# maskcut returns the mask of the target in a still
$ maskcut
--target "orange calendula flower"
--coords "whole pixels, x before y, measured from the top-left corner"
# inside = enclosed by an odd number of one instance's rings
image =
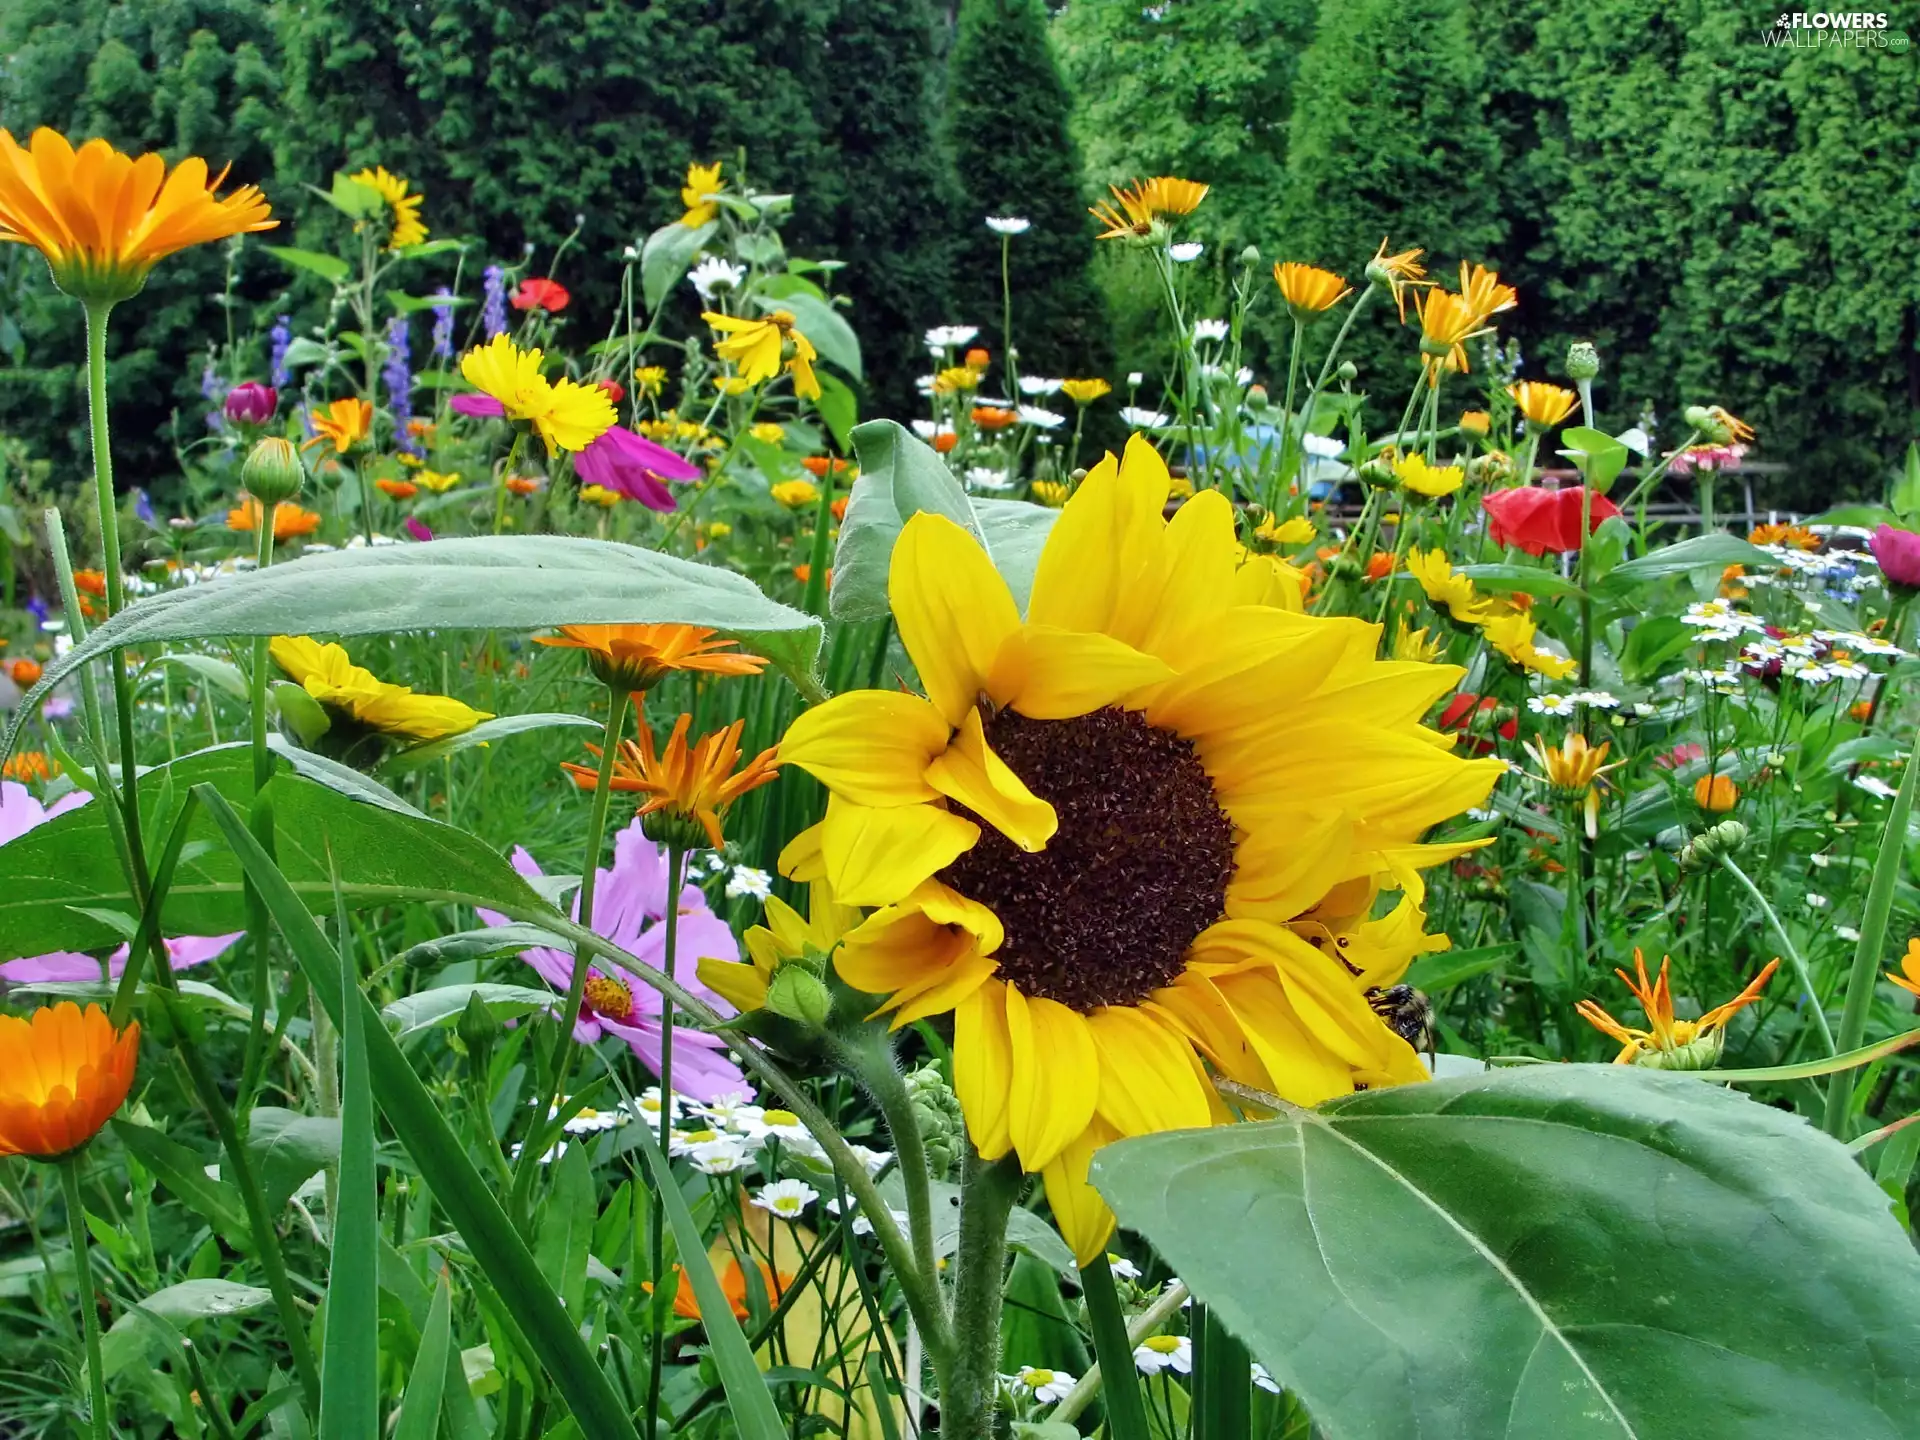
[[[317,513],[291,503],[282,503],[275,508],[273,521],[274,539],[279,542],[313,533],[320,526],[321,518]],[[249,496],[244,498],[241,504],[228,512],[227,523],[229,529],[237,532],[248,533],[257,531],[260,523],[260,506],[257,500]]]
[[[1558,425],[1571,413],[1578,401],[1575,391],[1539,381],[1522,381],[1506,387],[1520,413],[1529,423],[1544,429]]]
[[[1340,275],[1314,266],[1295,262],[1283,262],[1273,266],[1274,279],[1295,320],[1305,323],[1316,319],[1353,290]]]
[[[736,1319],[743,1321],[749,1319],[749,1308],[746,1302],[746,1276],[738,1260],[729,1260],[720,1277],[722,1290]],[[684,1265],[675,1265],[677,1285],[672,1304],[673,1312],[682,1318],[695,1321],[702,1320],[696,1296]],[[776,1283],[773,1270],[765,1261],[756,1259],[755,1263],[760,1272],[764,1289],[770,1303],[776,1304],[794,1278],[792,1274],[781,1272]],[[642,1282],[643,1287],[650,1295],[653,1290],[652,1282]]]
[[[1482,410],[1470,410],[1462,413],[1458,422],[1458,426],[1462,433],[1482,439],[1490,432],[1491,418],[1489,412]]]
[[[660,843],[692,847],[709,842],[714,849],[724,848],[722,823],[729,807],[741,796],[777,778],[776,747],[770,747],[743,765],[738,741],[744,728],[744,719],[702,737],[690,750],[686,742],[692,715],[682,713],[663,752],[656,752],[651,726],[640,725],[638,742],[622,741],[609,784],[616,791],[640,793],[649,797],[636,811],[639,817],[658,816],[662,818],[646,828],[649,837]],[[581,789],[597,789],[598,770],[569,762],[562,763]],[[598,746],[587,746],[597,759],[602,752]]]
[[[1900,960],[1901,974],[1888,973],[1887,977],[1892,983],[1920,997],[1920,938],[1909,940],[1906,951]]]
[[[396,501],[404,501],[414,498],[419,492],[419,487],[410,481],[381,478],[375,482],[378,489]]]
[[[344,455],[372,433],[373,407],[369,402],[354,397],[332,401],[324,410],[309,411],[308,420],[316,433],[304,443],[303,449],[331,441],[337,454]]]
[[[1700,776],[1694,784],[1692,792],[1695,803],[1704,810],[1716,813],[1723,813],[1734,808],[1740,797],[1740,789],[1731,777],[1723,774]]]
[[[106,1012],[92,1004],[83,1011],[71,1001],[37,1009],[30,1018],[0,1015],[0,1154],[55,1159],[77,1150],[93,1138],[125,1100],[135,1075],[140,1028],[137,1021],[116,1032]]]
[[[1088,210],[1105,228],[1099,239],[1127,238],[1144,239],[1152,235],[1155,225],[1191,213],[1205,199],[1210,187],[1204,183],[1173,177],[1157,177],[1138,181],[1125,188],[1109,186],[1114,203],[1099,202]]]
[[[61,773],[61,767],[43,751],[22,751],[12,755],[0,769],[0,777],[22,783],[32,783],[43,782]]]
[[[1643,1030],[1623,1025],[1592,1000],[1582,1000],[1575,1008],[1593,1026],[1623,1044],[1615,1063],[1679,1070],[1709,1070],[1718,1062],[1724,1046],[1724,1026],[1735,1013],[1757,999],[1781,961],[1774,959],[1733,1000],[1709,1010],[1697,1020],[1675,1020],[1669,977],[1669,959],[1663,958],[1657,981],[1650,982],[1640,949],[1634,951],[1637,980],[1622,970],[1615,971],[1639,1001],[1651,1028]]]
[[[1388,238],[1384,236],[1376,254],[1365,269],[1366,278],[1371,282],[1388,288],[1394,299],[1400,322],[1405,323],[1406,292],[1408,288],[1429,286],[1435,283],[1426,279],[1426,271],[1418,262],[1424,250],[1415,248],[1391,255],[1387,254]]]
[[[1604,763],[1612,745],[1610,740],[1593,747],[1582,733],[1569,733],[1559,747],[1549,746],[1543,736],[1534,736],[1524,746],[1540,765],[1543,773],[1531,777],[1546,784],[1563,797],[1578,803],[1584,814],[1588,838],[1597,838],[1597,819],[1600,803],[1600,790],[1607,784],[1606,775],[1626,762]]]
[[[103,571],[91,569],[76,570],[73,577],[75,586],[79,592],[101,598],[105,597],[107,593],[106,577]]]
[[[1463,297],[1436,287],[1416,298],[1416,312],[1421,322],[1422,336],[1420,343],[1423,367],[1430,385],[1437,386],[1442,368],[1466,374],[1468,364],[1463,342],[1485,332],[1484,320]]]
[[[1015,411],[1004,407],[977,405],[971,408],[970,416],[974,424],[982,430],[995,431],[1006,429],[1015,423],[1018,417]]]
[[[41,679],[42,667],[38,662],[27,658],[21,658],[12,662],[9,673],[16,686],[23,690],[30,688]]]
[[[215,194],[226,174],[209,180],[208,164],[197,156],[184,160],[169,173],[160,155],[127,156],[101,139],[88,140],[76,150],[65,137],[45,127],[35,130],[25,149],[0,128],[0,240],[32,245],[45,256],[56,285],[84,301],[112,304],[137,294],[157,261],[191,246],[276,227],[266,201],[256,186],[243,186],[222,199]]]
[[[1375,551],[1368,557],[1365,574],[1368,581],[1377,581],[1392,575],[1398,569],[1398,558],[1392,551]]]
[[[514,476],[506,479],[504,483],[506,488],[510,493],[523,498],[535,494],[542,486],[538,478],[530,476]]]
[[[769,662],[763,657],[739,651],[733,639],[715,637],[714,629],[684,624],[564,625],[557,636],[535,636],[536,644],[584,650],[596,677],[613,689],[644,693],[670,672],[685,671],[737,676],[758,674]]]
[[[1512,286],[1501,284],[1497,273],[1477,264],[1470,266],[1463,260],[1460,271],[1460,288],[1462,298],[1472,311],[1478,324],[1484,325],[1493,315],[1515,307],[1517,303],[1517,292]]]
[[[1820,536],[1804,525],[1785,523],[1766,523],[1757,526],[1750,531],[1748,541],[1757,546],[1778,545],[1809,552],[1817,550],[1822,542]]]

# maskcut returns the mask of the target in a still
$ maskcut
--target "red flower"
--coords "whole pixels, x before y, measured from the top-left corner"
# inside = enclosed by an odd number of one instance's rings
[[[1493,751],[1493,741],[1487,737],[1485,727],[1474,723],[1478,716],[1495,708],[1497,703],[1493,696],[1483,697],[1470,692],[1460,692],[1453,696],[1439,719],[1439,727],[1442,731],[1462,732],[1462,749],[1478,756]],[[1497,732],[1501,738],[1512,742],[1517,736],[1517,716],[1509,718],[1499,726]]]
[[[570,294],[563,286],[549,279],[534,277],[523,281],[510,298],[512,306],[520,310],[539,309],[556,313],[566,308],[570,301]]]
[[[610,379],[604,379],[597,382],[598,386],[606,393],[610,401],[617,406],[624,400],[626,393],[624,386],[616,380]]]
[[[1576,552],[1581,548],[1580,522],[1585,488],[1552,490],[1531,486],[1487,494],[1481,504],[1492,520],[1491,534],[1496,545],[1515,544],[1530,555]],[[1602,495],[1592,495],[1588,533],[1593,533],[1605,519],[1621,514],[1617,506]]]

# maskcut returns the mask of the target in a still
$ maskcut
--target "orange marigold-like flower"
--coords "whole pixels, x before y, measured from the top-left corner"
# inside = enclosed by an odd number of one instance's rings
[[[1478,325],[1484,325],[1493,315],[1515,307],[1517,303],[1517,292],[1514,287],[1500,283],[1497,273],[1477,264],[1470,266],[1463,260],[1460,271],[1460,284],[1461,296],[1472,312]]]
[[[140,1027],[137,1021],[117,1032],[105,1011],[93,1004],[82,1010],[70,1001],[35,1010],[31,1017],[0,1016],[0,1155],[22,1155],[49,1160],[74,1152],[93,1138],[125,1100],[136,1071]]]
[[[1769,522],[1759,525],[1751,530],[1748,537],[1750,543],[1761,546],[1778,545],[1809,552],[1817,550],[1822,542],[1820,536],[1806,526],[1798,524]]]
[[[982,430],[993,431],[1003,430],[1014,424],[1018,417],[1014,410],[997,406],[975,405],[971,410],[971,418],[974,424]]]
[[[1777,958],[1769,962],[1753,981],[1732,1000],[1707,1011],[1696,1021],[1674,1019],[1668,959],[1663,958],[1657,981],[1650,982],[1640,949],[1634,951],[1637,979],[1616,968],[1616,972],[1643,1007],[1650,1029],[1640,1029],[1623,1025],[1592,1000],[1581,1000],[1575,1010],[1591,1024],[1624,1046],[1614,1062],[1681,1070],[1710,1069],[1718,1060],[1724,1045],[1724,1026],[1735,1013],[1757,999],[1780,963]]]
[[[777,747],[770,747],[742,766],[738,741],[744,729],[744,719],[703,737],[690,749],[685,742],[693,716],[682,713],[663,752],[656,752],[651,727],[641,724],[638,741],[622,741],[615,759],[610,784],[614,790],[649,796],[636,812],[641,818],[659,814],[664,822],[646,828],[651,839],[691,847],[703,837],[716,849],[724,848],[723,820],[728,809],[739,797],[777,778]],[[581,789],[597,789],[598,770],[570,762],[562,763]],[[588,750],[600,757],[600,747],[589,745]]]
[[[760,674],[768,662],[764,657],[740,651],[732,638],[716,638],[713,628],[673,623],[563,626],[558,636],[535,636],[537,644],[584,650],[594,674],[612,689],[644,693],[670,672],[684,671],[737,676]]]
[[[404,501],[414,498],[418,493],[419,487],[410,481],[382,478],[376,480],[375,484],[381,491],[396,501]]]
[[[1544,429],[1558,425],[1571,413],[1578,402],[1578,394],[1566,388],[1539,381],[1521,381],[1506,387],[1520,413],[1529,423]]]
[[[1370,282],[1387,287],[1395,302],[1400,322],[1405,323],[1406,292],[1409,288],[1431,286],[1434,282],[1426,279],[1426,270],[1417,262],[1424,251],[1418,247],[1391,255],[1387,254],[1388,238],[1384,236],[1376,253],[1366,268],[1365,275]]]
[[[1297,262],[1283,262],[1273,266],[1274,279],[1294,318],[1303,321],[1311,320],[1329,309],[1353,290],[1341,276],[1321,268]]]
[[[313,533],[321,525],[321,517],[317,513],[291,503],[282,503],[275,508],[273,521],[274,539],[279,542]],[[243,497],[242,504],[228,511],[227,524],[229,529],[237,532],[250,533],[257,531],[260,523],[260,503],[251,496]]]
[[[333,401],[323,410],[310,411],[308,417],[315,434],[303,444],[304,449],[330,441],[337,453],[343,455],[371,434],[374,407],[367,401],[352,397]]]
[[[1109,186],[1114,203],[1099,202],[1088,210],[1105,228],[1098,239],[1145,238],[1150,235],[1156,222],[1189,214],[1205,199],[1210,187],[1204,183],[1173,177],[1157,177],[1136,181],[1128,187]]]
[[[22,783],[34,783],[43,782],[61,773],[61,767],[43,751],[20,751],[11,756],[0,770],[0,777]]]

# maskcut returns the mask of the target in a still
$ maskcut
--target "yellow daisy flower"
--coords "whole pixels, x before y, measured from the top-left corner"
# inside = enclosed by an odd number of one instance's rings
[[[1544,675],[1550,679],[1565,679],[1579,668],[1574,660],[1537,649],[1532,642],[1536,631],[1536,624],[1526,612],[1495,603],[1494,613],[1479,622],[1488,644],[1511,662],[1531,672]]]
[[[1394,660],[1422,663],[1433,663],[1444,655],[1446,648],[1445,639],[1429,639],[1428,628],[1413,629],[1404,618],[1398,624],[1392,655]]]
[[[404,740],[428,742],[464,733],[492,714],[478,711],[450,697],[417,694],[407,687],[388,684],[352,662],[346,651],[337,644],[322,644],[306,636],[272,638],[268,649],[275,663],[336,719]]]
[[[1077,404],[1086,405],[1111,393],[1111,384],[1103,378],[1095,378],[1064,379],[1061,386],[1062,392]]]
[[[1254,530],[1256,537],[1276,546],[1296,547],[1310,543],[1317,537],[1318,531],[1312,521],[1303,516],[1293,516],[1282,522],[1270,515]]]
[[[1542,429],[1547,429],[1559,424],[1571,413],[1578,402],[1578,396],[1574,391],[1545,382],[1522,381],[1506,387],[1524,420]]]
[[[1311,265],[1295,262],[1283,262],[1273,266],[1273,275],[1292,316],[1303,323],[1315,320],[1353,290],[1340,275]]]
[[[796,327],[796,318],[790,311],[776,310],[759,319],[726,315],[716,312],[703,312],[702,320],[730,337],[715,343],[716,354],[737,364],[740,380],[750,384],[772,379],[784,368],[793,376],[794,393],[802,398],[818,399],[822,392],[811,366],[818,354],[812,344]]]
[[[439,472],[424,468],[416,471],[412,478],[419,484],[436,493],[443,493],[461,482],[463,477],[457,472]]]
[[[710,165],[691,164],[687,172],[686,181],[680,192],[682,201],[687,208],[679,223],[689,228],[697,228],[715,219],[719,208],[712,198],[723,190],[721,178],[722,163],[716,162]]]
[[[771,485],[769,493],[774,500],[788,509],[796,509],[811,505],[818,501],[819,492],[816,486],[808,480],[796,478]]]
[[[542,375],[543,352],[538,347],[522,351],[504,333],[462,357],[461,374],[478,389],[501,403],[508,419],[529,425],[545,444],[550,458],[562,450],[577,452],[584,449],[614,424],[618,415],[606,391],[598,385],[581,385],[567,378],[549,382]]]
[[[349,178],[378,192],[391,211],[393,223],[388,243],[388,249],[398,249],[423,243],[430,233],[420,219],[420,210],[425,197],[421,194],[409,194],[409,182],[380,166],[360,170]]]
[[[1157,177],[1138,181],[1125,188],[1109,186],[1114,203],[1099,202],[1088,211],[1106,228],[1098,239],[1126,238],[1144,239],[1152,234],[1156,223],[1191,213],[1205,198],[1210,188],[1207,184],[1174,177]]]
[[[1461,466],[1432,466],[1416,451],[1396,460],[1393,468],[1395,477],[1404,489],[1431,498],[1442,498],[1459,490],[1464,482],[1465,472]]]
[[[1054,1214],[1082,1262],[1100,1252],[1114,1221],[1086,1180],[1092,1153],[1113,1138],[1224,1120],[1204,1067],[1300,1104],[1425,1076],[1414,1050],[1373,1011],[1355,973],[1307,938],[1345,931],[1367,914],[1378,888],[1456,851],[1418,844],[1426,828],[1484,799],[1504,766],[1456,757],[1418,718],[1463,675],[1459,668],[1375,661],[1377,628],[1352,619],[1308,616],[1265,603],[1271,570],[1242,563],[1231,502],[1204,490],[1164,520],[1171,477],[1151,445],[1138,438],[1093,469],[1065,506],[1040,555],[1025,619],[984,550],[950,519],[922,512],[904,525],[891,558],[889,592],[899,635],[927,693],[848,691],[800,715],[780,745],[780,760],[811,772],[829,791],[825,819],[789,844],[781,868],[796,880],[827,879],[841,903],[879,908],[841,942],[835,966],[847,984],[880,996],[895,1025],[952,1012],[955,1088],[978,1151],[1043,1175]]]
[[[1406,559],[1406,570],[1420,584],[1430,603],[1439,608],[1445,608],[1455,619],[1467,624],[1483,624],[1497,615],[1502,609],[1500,602],[1478,592],[1469,577],[1454,570],[1442,548],[1422,552],[1416,545],[1410,549]]]

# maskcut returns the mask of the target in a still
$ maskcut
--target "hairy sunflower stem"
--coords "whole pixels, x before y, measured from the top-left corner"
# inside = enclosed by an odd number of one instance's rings
[[[933,1235],[930,1176],[924,1140],[913,1111],[912,1102],[889,1041],[883,1037],[869,1035],[862,1040],[840,1045],[842,1055],[882,1110],[893,1144],[906,1201],[915,1264],[920,1276],[930,1280],[938,1274]]]
[[[100,1332],[90,1260],[89,1244],[79,1174],[80,1157],[76,1152],[59,1162],[68,1221],[85,1345],[89,1393],[90,1427],[94,1440],[109,1440],[111,1430],[102,1361]]]
[[[957,1248],[954,1258],[953,1345],[941,1379],[942,1440],[991,1440],[1001,1352],[1000,1329],[1008,1221],[1025,1177],[1010,1158],[985,1162],[968,1146]]]

